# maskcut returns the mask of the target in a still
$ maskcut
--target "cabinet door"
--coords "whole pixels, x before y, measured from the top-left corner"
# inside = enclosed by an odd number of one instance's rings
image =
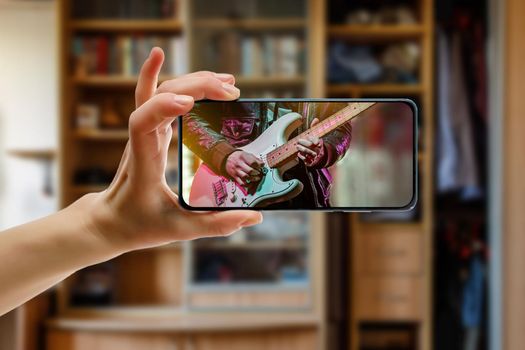
[[[314,350],[319,348],[317,335],[315,330],[297,330],[295,331],[282,331],[254,332],[207,334],[197,335],[189,337],[184,350],[244,350],[248,349],[253,350]]]
[[[181,350],[182,347],[174,336],[163,335],[141,334],[119,333],[92,332],[49,331],[47,339],[47,349],[52,350],[151,350]]]

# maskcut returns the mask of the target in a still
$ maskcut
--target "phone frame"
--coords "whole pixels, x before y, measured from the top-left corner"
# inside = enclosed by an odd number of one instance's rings
[[[234,208],[226,207],[193,207],[184,201],[182,194],[183,185],[182,174],[182,146],[183,148],[182,122],[178,122],[178,149],[179,155],[178,164],[179,174],[178,178],[179,202],[183,208],[192,211],[217,211],[240,210],[271,211],[292,211],[296,210],[305,211],[336,212],[362,212],[366,213],[377,212],[404,212],[412,210],[416,207],[418,199],[418,173],[419,164],[418,160],[419,142],[419,121],[418,108],[416,104],[413,100],[406,98],[245,98],[229,101],[204,100],[196,101],[196,103],[240,103],[297,102],[320,102],[324,103],[335,102],[398,102],[407,104],[411,108],[413,116],[413,139],[412,146],[413,150],[412,154],[413,170],[412,188],[413,188],[411,200],[405,205],[398,207],[349,207],[319,208],[276,208],[254,207],[238,207]]]

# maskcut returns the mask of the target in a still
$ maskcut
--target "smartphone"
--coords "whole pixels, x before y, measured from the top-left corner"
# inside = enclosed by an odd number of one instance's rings
[[[409,99],[241,99],[236,101],[198,101],[189,113],[183,116],[179,125],[179,198],[181,205],[190,210],[227,210],[232,209],[362,211],[406,211],[415,207],[417,199],[417,151],[417,105]]]

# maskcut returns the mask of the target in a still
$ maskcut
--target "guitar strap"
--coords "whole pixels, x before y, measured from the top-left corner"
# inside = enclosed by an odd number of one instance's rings
[[[274,103],[273,109],[272,122],[272,123],[276,121],[278,114],[279,109],[278,104],[279,103]]]
[[[276,121],[278,113],[278,104],[270,102],[266,104],[262,103],[259,104],[259,135],[267,129],[272,123]],[[270,118],[269,111],[273,112]]]

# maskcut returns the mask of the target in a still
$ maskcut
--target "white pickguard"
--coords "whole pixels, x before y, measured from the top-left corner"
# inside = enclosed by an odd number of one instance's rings
[[[232,180],[215,174],[210,168],[203,164],[198,169],[194,177],[190,192],[189,204],[193,207],[251,207],[262,206],[287,200],[297,196],[303,189],[302,183],[295,179],[288,181],[282,181],[282,173],[297,164],[297,160],[293,160],[283,165],[279,168],[270,168],[265,158],[268,153],[287,142],[290,135],[301,123],[301,116],[297,113],[288,113],[278,119],[255,140],[241,149],[258,157],[265,163],[264,174],[254,193],[247,193],[244,188]]]

